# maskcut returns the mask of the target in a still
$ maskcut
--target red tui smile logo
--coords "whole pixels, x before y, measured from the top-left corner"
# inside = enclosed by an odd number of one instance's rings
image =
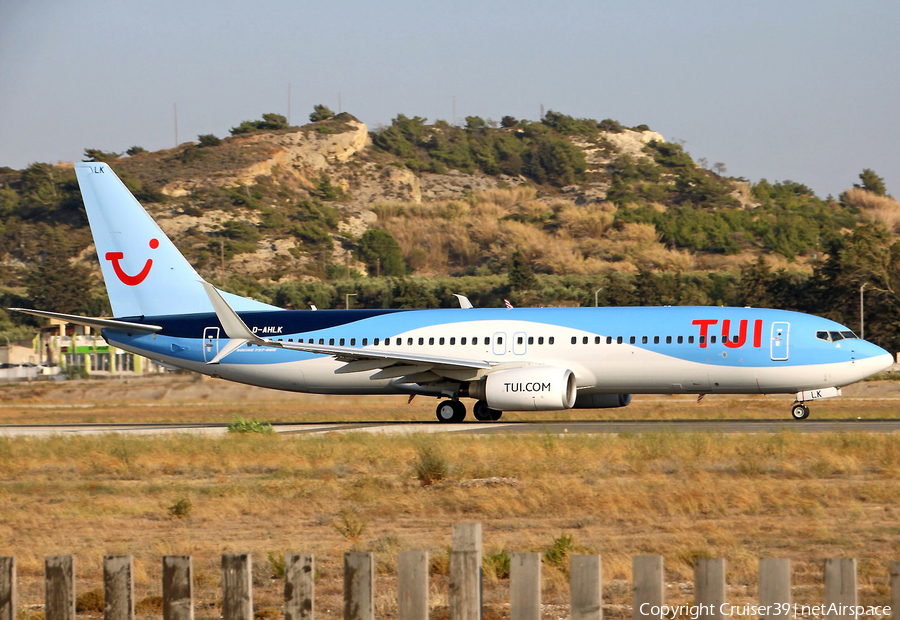
[[[115,272],[120,281],[129,286],[135,286],[143,282],[150,272],[153,263],[152,259],[147,259],[145,265],[137,275],[132,276],[127,274],[122,268],[119,262],[125,255],[121,252],[107,252],[105,258],[112,263]],[[148,244],[151,249],[157,249],[159,246],[159,240],[153,237]]]

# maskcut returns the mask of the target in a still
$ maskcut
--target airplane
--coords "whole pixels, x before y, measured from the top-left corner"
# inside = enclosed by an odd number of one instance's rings
[[[435,416],[442,422],[462,422],[466,416],[465,398],[474,399],[473,416],[480,421],[499,421],[503,412],[626,407],[637,394],[795,394],[791,415],[798,420],[809,417],[808,402],[841,395],[841,388],[886,369],[894,361],[888,352],[833,321],[812,315],[773,309],[722,307],[488,308],[474,308],[461,296],[461,308],[418,310],[287,310],[219,290],[199,275],[105,162],[74,164],[114,318],[83,317],[31,309],[15,310],[99,328],[109,344],[170,366],[246,384],[296,392],[371,395],[390,394],[439,398]]]

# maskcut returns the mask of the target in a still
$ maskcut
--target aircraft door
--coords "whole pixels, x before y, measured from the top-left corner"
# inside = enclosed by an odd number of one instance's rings
[[[219,335],[220,329],[217,327],[207,327],[204,329],[203,340],[203,356],[205,363],[215,358],[219,351]]]
[[[527,335],[523,332],[517,332],[513,335],[512,348],[514,354],[518,355],[522,355],[526,353],[527,349]]]
[[[770,346],[771,358],[774,361],[784,361],[788,360],[789,352],[789,333],[790,325],[786,322],[773,322],[771,333],[771,342]]]
[[[499,332],[493,335],[492,344],[493,355],[504,355],[507,349],[506,340],[506,334]]]

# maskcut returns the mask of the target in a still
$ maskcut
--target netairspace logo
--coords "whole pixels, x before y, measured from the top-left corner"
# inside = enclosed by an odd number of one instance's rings
[[[791,616],[795,619],[798,615],[819,617],[834,616],[840,617],[881,616],[890,616],[892,611],[890,606],[850,606],[833,603],[828,605],[804,605],[787,603],[771,605],[732,605],[725,603],[718,606],[718,615],[714,606],[705,604],[672,606],[668,605],[657,606],[645,603],[640,606],[639,611],[642,616],[656,618],[664,617],[673,620],[677,618],[688,618],[695,620],[705,616],[721,615],[727,617],[735,616],[754,617]]]

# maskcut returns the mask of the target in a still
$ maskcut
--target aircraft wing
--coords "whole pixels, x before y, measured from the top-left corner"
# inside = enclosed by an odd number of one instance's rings
[[[161,326],[137,323],[115,319],[105,318],[89,317],[22,308],[9,308],[9,310],[46,318],[56,319],[75,324],[93,327],[102,329],[106,328],[133,332],[154,333],[163,330]]]

